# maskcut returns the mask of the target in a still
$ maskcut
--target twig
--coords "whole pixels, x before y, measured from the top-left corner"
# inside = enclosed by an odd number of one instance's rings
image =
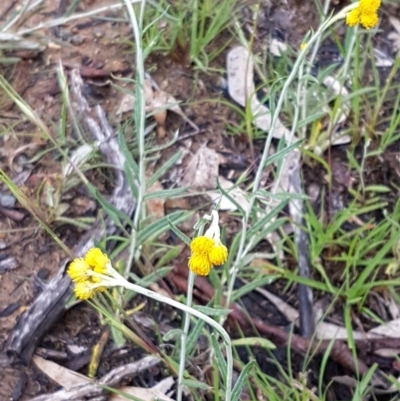
[[[300,170],[300,160],[298,158],[291,171],[289,171],[289,192],[298,195],[290,199],[289,204],[290,215],[293,219],[294,231],[294,237],[297,251],[298,267],[298,273],[300,277],[309,278],[309,247],[308,234],[303,230],[304,220],[303,216],[304,210],[304,203],[301,197],[302,193]],[[314,335],[315,329],[315,322],[313,314],[313,294],[311,288],[299,282],[298,286],[300,329],[301,334],[306,338],[310,338]]]

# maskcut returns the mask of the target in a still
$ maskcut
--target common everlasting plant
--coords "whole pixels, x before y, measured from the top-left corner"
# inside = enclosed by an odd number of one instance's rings
[[[206,220],[211,220],[210,228],[206,232],[204,236],[199,236],[191,241],[190,246],[192,254],[187,263],[190,268],[187,303],[186,305],[167,297],[128,281],[114,269],[108,256],[99,248],[90,248],[83,258],[76,258],[69,264],[67,272],[74,284],[74,293],[79,300],[87,300],[94,297],[96,293],[105,291],[109,287],[122,287],[172,306],[185,312],[185,322],[181,337],[181,357],[179,371],[177,401],[182,400],[186,341],[189,328],[190,316],[195,316],[203,320],[212,327],[221,335],[226,347],[226,382],[225,401],[231,400],[233,361],[231,341],[229,336],[222,326],[213,319],[201,312],[191,307],[194,278],[195,274],[208,275],[212,267],[221,265],[227,260],[228,249],[221,243],[218,212],[214,210],[210,216],[205,216]]]

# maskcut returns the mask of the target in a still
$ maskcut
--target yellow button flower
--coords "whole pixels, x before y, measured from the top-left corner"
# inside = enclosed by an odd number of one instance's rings
[[[209,260],[207,254],[202,254],[194,253],[189,259],[188,265],[190,270],[194,273],[201,276],[208,276],[212,268],[212,264]]]
[[[191,271],[198,275],[205,276],[209,274],[213,266],[219,266],[226,262],[228,255],[228,250],[221,242],[220,237],[219,218],[218,213],[214,210],[211,215],[212,220],[209,228],[204,235],[193,239],[190,244],[190,248],[193,253],[189,259],[188,266]]]
[[[228,251],[226,247],[222,244],[215,246],[209,251],[208,255],[210,263],[215,266],[219,266],[225,263],[227,259],[228,255]]]
[[[76,283],[74,290],[75,294],[78,299],[85,300],[90,299],[95,294],[97,290],[91,282],[86,281],[84,282],[80,282]]]
[[[105,285],[105,278],[96,276],[96,273],[112,277],[113,268],[107,255],[102,252],[99,248],[91,248],[86,254],[84,258],[76,258],[68,265],[67,273],[75,284],[75,295],[82,300],[86,300],[92,297],[95,293],[104,291],[106,287],[102,285],[102,281]]]
[[[359,5],[358,7],[362,15],[363,14],[375,14],[379,8],[381,4],[381,0],[360,0]]]
[[[109,259],[107,255],[102,252],[99,248],[90,248],[86,254],[84,259],[86,263],[90,265],[95,272],[102,274],[107,274],[107,272],[109,264]]]
[[[75,258],[69,265],[67,270],[67,274],[71,277],[71,280],[77,283],[86,281],[90,279],[89,273],[91,269],[89,265],[84,259],[80,258]]]
[[[204,236],[200,236],[193,239],[190,244],[190,248],[193,253],[199,253],[204,254],[202,253],[208,254],[208,253],[215,245],[215,241],[211,238]]]
[[[350,11],[346,17],[346,21],[347,25],[351,26],[355,26],[360,23],[364,28],[369,29],[377,25],[379,18],[377,12],[381,4],[381,0],[360,0],[357,7]]]
[[[375,13],[371,14],[362,14],[360,18],[360,22],[363,27],[367,29],[374,28],[372,27],[376,26],[379,20],[379,18],[377,14]]]
[[[357,25],[359,23],[360,19],[360,12],[359,8],[355,8],[347,15],[346,20],[346,24],[351,27],[353,27]]]

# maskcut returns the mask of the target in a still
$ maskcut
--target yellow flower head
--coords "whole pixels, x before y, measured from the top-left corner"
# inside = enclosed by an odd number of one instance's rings
[[[88,281],[84,281],[86,282],[80,282],[76,283],[74,291],[77,298],[82,300],[86,300],[90,298],[95,294],[98,289],[94,286],[96,285]]]
[[[95,276],[98,274],[112,276],[112,267],[107,255],[102,252],[99,248],[91,248],[86,254],[84,258],[77,258],[72,261],[68,267],[67,272],[71,279],[75,283],[75,287],[74,291],[78,299],[85,300],[91,298],[95,293],[104,291],[106,287],[102,285],[104,278]]]
[[[348,26],[353,27],[357,25],[360,21],[360,12],[359,8],[355,8],[347,15],[346,19],[346,23]]]
[[[226,247],[222,244],[213,247],[210,251],[208,255],[211,263],[216,266],[219,266],[225,263],[227,259],[228,255],[228,251]]]
[[[71,277],[71,280],[77,283],[86,281],[90,279],[90,272],[91,268],[86,261],[80,258],[75,258],[69,265],[67,270],[67,274]]]
[[[359,5],[358,7],[362,15],[363,14],[375,14],[379,8],[381,4],[381,1],[379,0],[360,0]]]
[[[204,254],[202,253],[208,254],[208,253],[215,245],[215,241],[211,238],[204,236],[201,236],[194,238],[190,244],[190,248],[193,253],[199,253]]]
[[[358,7],[349,12],[346,18],[347,25],[351,26],[355,26],[360,23],[364,28],[369,29],[377,25],[379,18],[377,12],[381,4],[381,0],[360,0]]]
[[[107,274],[109,268],[110,262],[108,256],[102,252],[99,248],[90,248],[86,254],[84,259],[89,266],[96,272],[102,274]]]
[[[213,266],[219,266],[226,262],[228,254],[227,248],[221,243],[220,236],[220,229],[218,223],[219,217],[217,211],[212,211],[212,222],[209,229],[206,232],[204,236],[200,236],[192,240],[190,247],[192,254],[187,265],[193,273],[204,276],[209,274]]]
[[[372,27],[376,26],[379,20],[379,18],[377,14],[375,13],[371,14],[362,14],[360,18],[360,22],[363,27],[367,29],[374,28]]]
[[[208,254],[199,254],[193,253],[191,257],[189,259],[188,265],[191,271],[196,274],[201,276],[205,276],[209,275],[210,272],[212,267],[213,267],[211,263],[208,258]]]

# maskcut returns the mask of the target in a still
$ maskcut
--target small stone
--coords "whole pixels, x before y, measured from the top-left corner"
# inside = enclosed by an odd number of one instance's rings
[[[58,34],[61,40],[62,39],[63,41],[67,41],[71,38],[72,34],[70,30],[66,29],[60,28]]]
[[[82,35],[78,34],[77,34],[73,36],[72,35],[71,42],[71,43],[78,46],[82,44],[83,43],[85,39]]]
[[[110,69],[113,73],[120,72],[124,71],[126,68],[126,66],[124,62],[119,60],[113,60],[110,64]]]
[[[11,195],[6,193],[0,192],[0,206],[9,208],[13,208],[14,207],[16,202],[16,198],[15,197]]]
[[[14,257],[9,257],[0,261],[0,274],[4,274],[5,272],[10,271],[15,269],[19,266],[17,262]]]
[[[321,191],[321,187],[318,184],[314,183],[310,183],[308,187],[307,188],[307,193],[310,199],[311,204],[315,205],[314,204],[318,201]]]
[[[105,34],[104,30],[100,28],[94,28],[93,30],[93,34],[97,39],[102,38]]]

